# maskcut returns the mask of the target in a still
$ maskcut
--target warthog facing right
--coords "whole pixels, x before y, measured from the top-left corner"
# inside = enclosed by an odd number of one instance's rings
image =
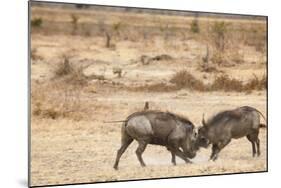
[[[184,160],[187,164],[190,162],[188,158],[194,158],[198,149],[195,145],[196,139],[196,134],[194,128],[195,128],[191,121],[186,118],[168,112],[154,111],[147,111],[138,112],[134,113],[127,118],[124,122],[121,133],[121,146],[117,153],[116,160],[114,166],[115,169],[118,169],[118,164],[120,159],[122,155],[133,140],[137,141],[139,145],[136,151],[136,154],[141,166],[146,166],[142,158],[142,154],[148,144],[152,144],[165,146],[172,154],[172,163],[176,164],[175,156],[177,156]]]
[[[216,160],[220,151],[228,144],[229,144],[232,138],[237,139],[246,136],[249,141],[251,142],[252,146],[252,152],[253,158],[257,154],[258,157],[260,154],[260,141],[258,137],[260,127],[264,126],[264,124],[260,124],[260,115],[265,119],[261,112],[254,108],[247,106],[243,106],[233,110],[223,111],[217,114],[210,119],[206,123],[203,116],[202,122],[203,126],[199,128],[198,135],[197,144],[202,147],[206,147],[210,144],[212,144],[212,152],[209,160]]]

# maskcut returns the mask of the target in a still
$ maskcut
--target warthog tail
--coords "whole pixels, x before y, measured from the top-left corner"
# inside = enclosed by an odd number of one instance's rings
[[[266,128],[266,125],[262,123],[258,126],[261,128]]]
[[[118,123],[127,122],[129,120],[119,120],[115,121],[103,121],[103,123]]]
[[[255,109],[263,118],[266,124],[267,121],[265,117],[259,110]],[[260,127],[266,127],[266,125],[264,124],[260,124]]]
[[[267,121],[265,117],[260,111],[255,108],[250,107],[261,115],[265,122],[266,123]],[[260,123],[260,128],[266,128],[266,124],[265,124]]]

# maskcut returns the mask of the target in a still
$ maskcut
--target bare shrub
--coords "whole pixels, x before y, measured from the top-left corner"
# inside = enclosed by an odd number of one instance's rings
[[[174,59],[173,57],[167,54],[162,54],[160,55],[156,55],[156,56],[151,58],[151,60],[156,61],[162,61],[162,60],[166,61],[170,61]]]
[[[111,44],[111,34],[110,36],[109,32],[105,31],[106,45],[104,45],[108,48],[110,48]]]
[[[171,84],[165,83],[157,83],[149,85],[145,85],[131,88],[129,90],[133,91],[137,91],[160,92],[167,92],[174,91],[182,89],[187,89],[204,92],[209,91],[214,91],[237,92],[249,92],[255,90],[261,90],[267,88],[267,79],[264,75],[260,80],[256,76],[244,84],[243,81],[233,78],[232,78],[225,74],[222,74],[216,77],[215,77],[214,81],[208,84],[205,84],[200,80],[196,78],[186,70],[182,70],[174,74],[170,80]]]
[[[188,88],[192,90],[204,91],[205,89],[204,83],[196,78],[191,74],[188,71],[184,70],[183,70],[176,73],[175,73],[170,80],[170,82],[174,84],[179,88]]]
[[[228,31],[228,24],[223,21],[219,22],[215,22],[212,27],[211,29],[212,33],[212,37],[213,43],[214,44],[216,49],[223,52],[225,50],[226,40],[226,34]]]
[[[198,20],[196,17],[191,23],[190,27],[190,31],[193,33],[199,33],[200,32],[199,23],[198,25]]]
[[[219,66],[222,66],[227,64],[227,60],[223,52],[218,50],[215,50],[211,59],[212,63],[213,63]]]
[[[30,53],[30,55],[31,59],[35,61],[38,60],[42,60],[43,59],[38,53],[37,48],[33,48]]]
[[[84,69],[85,69],[90,65],[77,65],[71,64],[68,56],[63,56],[63,61],[58,63],[54,66],[54,75],[53,79],[59,79],[64,80],[64,81],[69,83],[70,84],[76,84],[82,86],[86,86],[89,80],[89,79],[93,79],[95,75],[87,76],[84,73]]]
[[[112,74],[116,74],[120,79],[122,76],[122,69],[119,67],[114,67],[112,71],[114,73]]]
[[[252,24],[250,30],[249,30],[246,32],[244,32],[245,37],[244,40],[244,44],[255,47],[256,51],[263,53],[267,52],[266,51],[267,38],[266,29],[265,25],[256,25]]]
[[[216,66],[208,64],[209,63],[201,63],[198,69],[202,72],[211,73],[220,73],[224,71],[219,70]]]
[[[117,22],[112,25],[112,30],[113,28],[114,34],[115,32],[117,36],[120,36],[120,31],[123,25],[122,22]]]
[[[232,61],[237,64],[240,64],[244,62],[244,58],[242,54],[240,54],[237,50],[235,51],[234,52],[230,54],[230,57],[231,61]]]
[[[255,77],[251,79],[245,84],[244,89],[244,90],[249,91],[256,90],[260,90],[267,89],[267,79],[265,75],[263,75],[263,76],[260,80],[254,73],[253,77]]]
[[[71,14],[71,18],[72,30],[72,35],[76,35],[77,34],[78,26],[79,17],[77,15],[73,14]]]

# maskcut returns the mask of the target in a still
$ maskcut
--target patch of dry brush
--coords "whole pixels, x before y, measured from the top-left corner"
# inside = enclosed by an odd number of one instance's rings
[[[186,70],[182,70],[174,74],[171,78],[169,83],[159,83],[148,85],[138,86],[129,90],[137,91],[141,91],[162,92],[169,92],[182,89],[186,89],[203,92],[219,91],[232,92],[250,92],[254,90],[260,90],[267,89],[267,79],[265,75],[260,79],[254,75],[254,78],[250,79],[246,83],[238,79],[232,78],[225,74],[222,74],[216,77],[212,83],[206,84],[202,81],[198,79]]]
[[[60,81],[50,82],[42,84],[32,83],[31,100],[31,104],[32,115],[43,118],[52,118],[50,119],[66,118],[76,120],[80,120],[85,117],[88,108],[86,104],[82,104],[80,97],[81,97],[81,90],[77,86],[71,85],[67,85]]]

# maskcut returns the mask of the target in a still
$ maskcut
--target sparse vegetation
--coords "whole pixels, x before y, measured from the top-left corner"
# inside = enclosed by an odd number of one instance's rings
[[[40,60],[42,60],[42,58],[38,53],[37,48],[33,48],[30,53],[32,53],[30,55],[31,59],[35,61]]]
[[[192,33],[199,33],[200,31],[198,20],[196,17],[191,23],[190,29]]]
[[[78,26],[79,17],[75,14],[71,14],[71,18],[72,30],[72,35],[76,35],[77,34]]]
[[[59,81],[53,81],[48,83],[43,84],[33,84],[32,89],[33,87],[32,94],[32,114],[39,117],[44,118],[49,118],[53,119],[64,118],[71,119],[77,121],[81,120],[89,117],[87,113],[89,107],[80,100],[81,92],[80,88],[76,85],[67,85],[63,82]],[[47,91],[53,91],[51,92],[45,92]]]
[[[128,90],[133,91],[144,92],[142,91],[151,92],[171,92],[179,89],[178,88],[178,87],[174,85],[165,83],[161,82],[163,83],[158,83],[142,85],[143,86],[132,87],[128,88]]]
[[[227,64],[227,60],[225,54],[220,51],[216,50],[215,51],[212,57],[211,58],[212,63],[213,63],[219,66],[225,65]]]
[[[113,70],[113,74],[116,74],[120,79],[122,76],[122,69],[119,67],[114,67]]]
[[[31,27],[34,28],[40,28],[42,26],[43,22],[42,18],[33,18],[31,21]]]
[[[233,78],[232,78],[225,74],[223,74],[216,76],[213,82],[206,84],[202,81],[196,78],[186,70],[182,70],[174,74],[170,80],[171,84],[165,83],[159,83],[148,85],[139,86],[131,89],[131,90],[136,91],[160,92],[169,92],[178,90],[182,89],[186,89],[203,92],[206,91],[208,92],[213,91],[236,92],[250,92],[254,90],[262,90],[267,88],[267,83],[265,75],[259,80],[254,74],[254,78],[249,80],[244,84],[243,81]]]
[[[175,75],[171,78],[170,82],[176,85],[178,89],[187,88],[193,90],[204,91],[205,87],[204,88],[204,83],[196,78],[191,74],[187,71],[186,70],[182,70],[174,74]]]
[[[223,52],[225,50],[226,42],[226,35],[228,31],[228,26],[230,25],[223,21],[219,22],[215,22],[212,27],[211,29],[212,33],[212,40],[216,50]]]
[[[90,80],[95,79],[100,80],[104,80],[105,78],[103,77],[105,76],[92,74],[88,76],[84,74],[84,70],[88,67],[90,66],[90,64],[84,65],[75,65],[75,63],[70,63],[70,59],[69,57],[64,55],[63,57],[63,61],[60,62],[54,66],[53,65],[54,76],[53,78],[54,80],[59,79],[63,80],[69,84],[72,84],[81,86],[86,86]]]
[[[232,78],[225,74],[219,76],[218,75],[210,86],[210,90],[212,91],[216,91],[221,90],[227,92],[231,91],[242,92],[244,90],[244,86],[242,81]]]

